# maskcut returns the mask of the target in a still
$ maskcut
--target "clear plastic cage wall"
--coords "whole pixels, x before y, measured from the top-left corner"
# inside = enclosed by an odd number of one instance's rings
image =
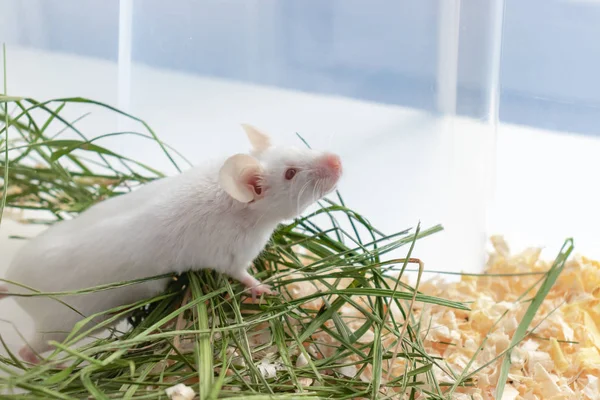
[[[421,223],[425,226],[442,223],[446,231],[418,244],[417,252],[430,269],[476,270],[482,266],[486,236],[486,212],[493,186],[503,12],[503,1],[469,2],[454,0],[396,1],[221,1],[97,0],[82,2],[74,0],[0,0],[0,42],[7,42],[9,93],[44,99],[61,96],[83,96],[107,102],[146,120],[167,141],[194,162],[247,149],[239,124],[249,122],[271,133],[278,141],[302,145],[295,133],[302,135],[313,147],[330,149],[341,154],[346,172],[340,187],[347,203],[383,230],[392,231]],[[168,169],[153,146],[121,139],[105,144],[160,168]],[[127,129],[126,122],[109,117],[91,116],[77,123],[79,127],[98,134]]]

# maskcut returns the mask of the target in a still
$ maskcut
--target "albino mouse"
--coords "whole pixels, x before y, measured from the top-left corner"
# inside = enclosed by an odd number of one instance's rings
[[[191,269],[211,268],[238,280],[252,290],[253,295],[269,293],[268,289],[246,271],[265,246],[279,222],[297,217],[310,205],[334,189],[342,173],[341,161],[337,155],[309,149],[273,146],[267,135],[248,125],[243,125],[252,146],[251,154],[237,154],[219,162],[196,167],[176,176],[154,181],[133,192],[98,203],[73,219],[57,223],[24,246],[10,265],[6,278],[44,292],[68,291],[169,273],[181,273]],[[15,297],[16,301],[35,320],[35,334],[19,353],[24,360],[34,363],[39,362],[38,354],[50,350],[49,340],[62,341],[82,316],[59,302],[43,297]],[[86,316],[148,298],[164,291],[169,279],[162,279],[111,290],[59,298]],[[7,291],[25,293],[29,291],[11,286],[0,287],[0,294]]]

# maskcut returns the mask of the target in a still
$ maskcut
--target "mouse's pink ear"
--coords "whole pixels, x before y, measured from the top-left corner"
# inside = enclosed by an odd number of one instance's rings
[[[262,195],[263,191],[261,184],[263,172],[262,168],[258,160],[251,156],[246,154],[236,154],[227,159],[219,171],[219,184],[229,195],[240,202],[247,203]]]
[[[251,144],[255,152],[260,152],[270,147],[271,146],[271,142],[270,138],[267,134],[252,126],[247,124],[242,124],[242,127],[246,133]]]

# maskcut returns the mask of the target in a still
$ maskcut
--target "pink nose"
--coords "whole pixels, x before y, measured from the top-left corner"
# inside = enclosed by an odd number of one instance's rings
[[[341,174],[342,170],[342,165],[340,157],[334,154],[326,154],[323,159],[324,163],[329,169],[333,171],[337,174]]]

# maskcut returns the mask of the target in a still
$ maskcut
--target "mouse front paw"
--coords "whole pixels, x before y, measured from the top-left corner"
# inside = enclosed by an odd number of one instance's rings
[[[259,297],[263,295],[274,295],[275,293],[271,288],[270,286],[265,284],[260,283],[256,286],[254,286],[250,287],[252,298],[252,302],[256,302],[257,297]]]
[[[275,293],[269,285],[260,283],[258,286],[254,286],[250,288],[252,292],[253,297],[258,296],[265,294],[270,295],[274,295]]]
[[[264,294],[269,295],[276,294],[269,285],[262,283],[246,272],[240,279],[240,282],[246,286],[251,292],[253,301],[255,301],[257,297]]]

